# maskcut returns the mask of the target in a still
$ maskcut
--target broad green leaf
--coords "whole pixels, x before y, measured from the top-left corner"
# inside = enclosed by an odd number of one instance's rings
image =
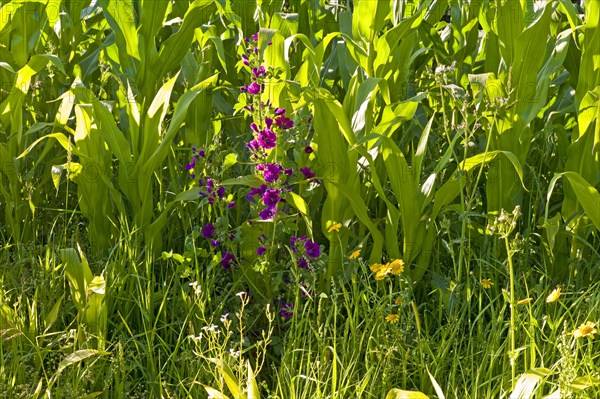
[[[104,351],[91,349],[81,349],[83,350],[78,350],[70,354],[64,359],[60,362],[58,368],[56,372],[57,376],[59,374],[66,368],[82,361],[93,356],[102,356],[109,355],[112,353]]]
[[[578,200],[585,212],[596,228],[596,229],[600,231],[600,195],[596,189],[592,186],[582,177],[578,173],[566,171],[568,172],[559,173],[554,176],[550,182],[548,189],[546,208],[545,216],[548,221],[549,202],[556,183],[559,178],[563,177],[567,178]],[[569,217],[572,215],[563,215]]]

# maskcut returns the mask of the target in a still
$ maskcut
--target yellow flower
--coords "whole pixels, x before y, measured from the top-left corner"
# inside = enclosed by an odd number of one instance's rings
[[[339,231],[342,226],[340,223],[336,223],[329,227],[328,232],[328,233],[332,233],[334,231],[339,232]]]
[[[370,270],[375,273],[376,273],[381,269],[385,266],[384,265],[376,263],[370,266]]]
[[[360,255],[361,251],[360,249],[356,250],[349,256],[349,259],[354,260],[352,259],[357,259]]]
[[[376,273],[375,276],[375,280],[382,280],[390,273],[392,269],[386,265],[382,265],[382,269],[381,267]]]
[[[385,318],[386,322],[390,323],[391,324],[396,324],[399,320],[399,315],[397,314],[388,314]]]
[[[588,337],[592,339],[596,338],[595,337],[594,334],[597,334],[596,323],[588,321],[586,323],[581,325],[572,333],[575,338]]]
[[[530,297],[528,298],[526,298],[518,301],[517,304],[517,305],[521,305],[526,304],[532,301],[534,299]]]
[[[404,271],[404,267],[405,265],[404,261],[400,259],[397,259],[387,264],[387,266],[391,268],[391,273],[394,275],[398,275]]]
[[[486,289],[490,289],[493,284],[491,280],[492,279],[483,279],[482,278],[481,283],[482,288]]]
[[[546,299],[546,302],[549,303],[554,302],[558,300],[561,294],[561,289],[562,288],[558,287],[552,291],[548,296]]]

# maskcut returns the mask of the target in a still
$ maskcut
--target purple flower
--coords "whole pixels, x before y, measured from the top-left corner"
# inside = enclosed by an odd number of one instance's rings
[[[221,186],[217,189],[217,194],[220,199],[222,199],[224,197],[225,191],[225,187]]]
[[[257,254],[258,256],[262,256],[266,251],[267,250],[265,246],[259,246],[257,250]]]
[[[259,145],[265,149],[270,149],[275,147],[276,145],[276,135],[272,130],[268,129],[263,129],[258,135],[256,140],[257,140],[258,145]]]
[[[279,313],[286,319],[290,319],[293,315],[293,306],[291,303],[287,303],[283,301],[282,300],[281,307]]]
[[[255,139],[252,140],[246,144],[246,146],[250,151],[254,152],[258,151],[260,147],[258,141]]]
[[[279,191],[275,189],[268,189],[264,194],[262,198],[263,200],[264,205],[268,207],[275,207],[280,201]]]
[[[208,223],[202,228],[201,232],[202,236],[207,239],[212,237],[213,236],[215,232],[215,228],[213,224],[212,223]]]
[[[242,58],[244,65],[249,66],[249,62],[248,57],[244,54],[243,53]]]
[[[219,241],[215,239],[211,240],[211,246],[213,247],[217,247],[219,245]]]
[[[281,129],[286,130],[294,127],[294,124],[292,120],[282,115],[277,118],[276,118],[275,122],[277,126]]]
[[[308,269],[308,264],[307,260],[303,257],[302,257],[297,260],[298,267],[302,268],[303,269]]]
[[[252,95],[256,95],[262,92],[263,86],[257,83],[258,82],[253,82],[249,85],[247,85],[242,88],[242,91],[247,92]]]
[[[287,114],[286,113],[286,112],[285,108],[276,108],[275,111],[275,115],[279,116]]]
[[[222,254],[221,264],[226,270],[230,269],[232,265],[236,260],[235,256],[231,253],[226,251]]]
[[[205,150],[201,149],[198,151],[198,155],[203,158],[205,157]]]
[[[251,36],[251,38],[253,41],[258,41],[258,33],[254,34]]]
[[[252,73],[256,79],[257,78],[266,75],[266,71],[264,66],[260,66],[259,68],[252,68]]]
[[[268,207],[259,213],[259,217],[260,216],[262,220],[267,220],[272,219],[275,215],[277,211],[277,209],[274,205],[273,207]]]
[[[302,167],[304,168],[300,168],[300,171],[303,175],[305,179],[315,178],[315,173],[311,171],[312,170],[308,167]]]
[[[320,246],[316,243],[309,239],[304,244],[305,251],[308,256],[314,258],[318,258],[320,255]]]
[[[255,122],[251,122],[253,123],[250,123],[250,126],[252,130],[258,133],[259,131],[258,127]]]
[[[263,196],[266,191],[268,187],[264,184],[263,184],[258,188],[252,188],[246,197],[247,201],[254,202],[254,197],[258,195]]]
[[[304,148],[304,152],[307,154],[309,154],[313,153],[314,149],[313,151],[313,148],[309,145]]]
[[[288,176],[294,175],[293,174],[293,170],[292,168],[288,168],[284,170],[284,174]]]
[[[236,205],[237,204],[233,201],[232,201],[228,203],[227,206],[229,208],[234,208]]]
[[[275,163],[269,163],[271,164],[266,164],[263,169],[264,173],[264,178],[266,182],[272,183],[276,182],[278,180],[283,168],[282,166]]]
[[[271,128],[273,123],[273,119],[266,117],[265,120],[266,127],[269,129]]]

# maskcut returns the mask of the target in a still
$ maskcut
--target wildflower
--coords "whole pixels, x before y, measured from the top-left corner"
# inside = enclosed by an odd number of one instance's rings
[[[581,325],[572,333],[575,338],[589,337],[589,338],[593,339],[595,338],[595,334],[597,334],[596,323],[588,321],[586,323]]]
[[[334,231],[339,232],[339,231],[342,226],[340,223],[336,223],[329,227],[328,232],[328,233],[332,233]]]
[[[293,169],[289,168],[288,168],[284,170],[284,174],[288,176],[292,176],[293,174]]]
[[[260,131],[256,139],[259,146],[265,149],[270,149],[275,147],[276,145],[276,135],[272,130],[268,129],[262,129],[264,130]]]
[[[529,303],[534,299],[530,297],[528,298],[526,298],[518,301],[517,304],[517,305],[521,305]]]
[[[272,183],[276,182],[278,180],[283,169],[284,168],[280,165],[275,163],[271,163],[263,165],[263,173],[265,181]]]
[[[309,240],[304,243],[305,250],[307,255],[310,257],[314,258],[318,258],[320,255],[320,246],[316,243],[309,239]]]
[[[217,194],[220,199],[222,199],[224,197],[225,191],[225,187],[221,186],[217,189]]]
[[[291,303],[287,303],[282,301],[281,307],[279,313],[286,319],[290,319],[293,315],[293,306]]]
[[[308,269],[308,263],[306,259],[302,257],[297,260],[298,267],[302,268],[303,269]]]
[[[226,251],[222,254],[221,264],[225,270],[230,270],[233,264],[236,260],[235,256],[231,253]]]
[[[554,302],[558,300],[561,294],[561,289],[562,288],[558,287],[552,291],[548,296],[546,299],[546,303],[550,303]]]
[[[263,88],[263,85],[257,83],[257,82],[253,82],[249,85],[244,86],[241,90],[242,92],[246,92],[252,95],[256,95],[262,92]]]
[[[371,271],[375,273],[375,280],[382,280],[388,275],[391,270],[391,268],[386,265],[376,263],[370,266]]]
[[[294,127],[294,122],[290,119],[282,115],[276,118],[275,121],[276,126],[283,130],[286,130]]]
[[[215,228],[213,224],[212,223],[208,223],[202,228],[201,232],[202,236],[207,239],[212,237],[213,236],[215,232]]]
[[[285,108],[276,108],[275,111],[275,115],[277,116],[281,116],[286,114],[286,112]]]
[[[490,289],[493,284],[491,280],[492,279],[483,279],[482,278],[481,283],[482,288],[486,289]]]
[[[237,204],[233,201],[232,201],[228,203],[227,206],[229,208],[234,208],[236,205]]]
[[[211,246],[213,247],[217,247],[219,245],[219,241],[215,239],[211,240]]]
[[[279,191],[276,189],[268,189],[264,194],[262,198],[263,200],[264,205],[268,207],[274,207],[279,203],[281,199],[279,195]]]
[[[225,314],[221,316],[220,320],[223,324],[224,323],[229,320],[229,316],[228,313],[225,313]]]
[[[305,179],[315,178],[315,173],[311,171],[312,170],[308,167],[304,167],[300,168],[300,171],[303,175]]]
[[[399,315],[397,314],[388,314],[385,318],[386,322],[390,323],[391,324],[396,324],[399,320]]]
[[[267,220],[271,219],[276,215],[277,209],[275,206],[271,206],[273,207],[268,207],[263,210],[260,212],[259,213],[260,218],[263,220]]]
[[[262,256],[266,251],[268,249],[264,246],[259,246],[257,249],[257,255],[260,256]]]
[[[195,295],[200,295],[201,291],[201,287],[200,287],[198,282],[197,281],[193,281],[195,282],[189,283],[189,285],[194,291]]]
[[[352,252],[352,253],[349,257],[349,259],[353,260],[358,258],[360,256],[361,250],[359,249]]]
[[[256,79],[262,76],[266,75],[266,71],[264,66],[260,66],[259,68],[252,68],[252,73]]]
[[[405,265],[404,261],[400,259],[397,259],[393,261],[389,263],[388,262],[388,267],[391,268],[390,273],[394,275],[398,275],[404,271],[404,267]]]
[[[310,154],[314,152],[313,148],[309,145],[304,148],[304,152],[307,154]]]
[[[198,155],[203,158],[205,157],[205,151],[204,149],[201,149],[198,151]]]

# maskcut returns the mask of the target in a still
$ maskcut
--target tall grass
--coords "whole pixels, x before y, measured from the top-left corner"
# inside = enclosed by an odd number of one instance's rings
[[[582,398],[600,395],[594,325],[599,316],[600,214],[599,36],[600,2],[545,2],[387,1],[112,1],[59,1],[1,1],[0,14],[0,398],[206,398],[443,398]],[[265,182],[244,144],[251,136],[248,109],[262,100],[287,111],[296,128],[263,161],[310,167],[316,176],[293,181],[282,202],[290,214],[266,221],[251,218],[245,190]],[[192,147],[207,150],[204,171],[226,187],[232,206],[226,213],[198,194],[197,180],[183,167],[196,152]],[[244,38],[258,32],[257,57],[270,68],[264,91],[251,101],[238,91],[245,83]],[[304,234],[324,250],[313,271],[301,270],[288,236]],[[225,253],[203,239],[202,227],[213,220],[235,252],[239,266],[228,272],[220,266]],[[255,250],[261,234],[269,237],[269,255],[262,259]],[[372,272],[401,258],[402,272]]]

